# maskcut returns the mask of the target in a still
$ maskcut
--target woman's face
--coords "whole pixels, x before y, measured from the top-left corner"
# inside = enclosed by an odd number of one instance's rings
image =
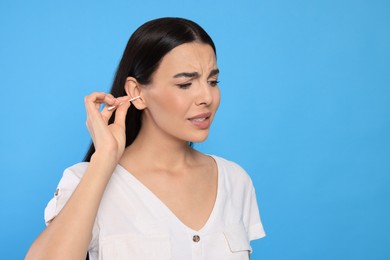
[[[220,94],[218,86],[218,77],[219,71],[217,65],[215,55],[211,45],[193,42],[180,45],[176,47],[164,56],[158,68],[152,77],[152,82],[142,90],[144,99],[147,107],[144,112],[143,124],[150,126],[161,134],[184,141],[199,142],[203,141],[207,138],[210,126],[212,122],[220,102]]]

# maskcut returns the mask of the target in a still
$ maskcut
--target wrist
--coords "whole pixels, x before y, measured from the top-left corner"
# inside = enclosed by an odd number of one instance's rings
[[[118,162],[115,157],[106,153],[102,153],[96,152],[91,156],[90,164],[95,165],[102,169],[111,170],[115,169],[116,166]]]

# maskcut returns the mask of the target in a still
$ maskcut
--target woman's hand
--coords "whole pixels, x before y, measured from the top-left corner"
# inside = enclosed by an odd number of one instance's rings
[[[34,242],[26,255],[26,259],[84,259],[90,243],[93,226],[95,222],[100,203],[106,187],[118,162],[124,151],[126,139],[125,132],[125,120],[128,108],[130,107],[129,97],[122,97],[115,99],[112,95],[103,93],[93,93],[85,97],[85,103],[87,115],[87,126],[93,140],[95,148],[94,160],[90,162],[86,171],[64,207]],[[107,107],[116,105],[115,123],[108,125],[109,118],[112,116],[113,110],[109,111]],[[100,109],[103,103],[108,104],[101,112]]]
[[[124,97],[114,98],[111,94],[107,94],[102,92],[95,92],[85,97],[85,103],[87,115],[86,125],[94,143],[95,150],[95,154],[101,154],[107,159],[112,158],[116,164],[121,157],[124,151],[126,142],[125,125],[125,120],[128,109],[131,104],[129,101],[130,97],[126,96]],[[114,110],[109,111],[108,106],[116,106],[115,120],[112,124],[108,125],[108,122],[114,111]],[[100,108],[103,103],[107,104],[100,112]]]

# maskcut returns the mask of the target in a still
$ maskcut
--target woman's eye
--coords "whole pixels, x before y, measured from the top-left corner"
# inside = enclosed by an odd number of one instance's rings
[[[213,87],[218,85],[219,81],[215,80],[211,80],[213,81],[209,81],[210,86],[212,86]]]
[[[186,83],[184,84],[177,84],[177,86],[181,89],[188,89],[191,85],[191,83]]]

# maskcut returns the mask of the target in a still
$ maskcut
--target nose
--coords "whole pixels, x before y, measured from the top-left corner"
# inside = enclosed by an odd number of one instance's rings
[[[199,89],[198,96],[197,94],[196,104],[199,105],[203,105],[208,106],[212,103],[213,99],[212,91],[212,87],[207,82],[205,83],[201,83]]]

